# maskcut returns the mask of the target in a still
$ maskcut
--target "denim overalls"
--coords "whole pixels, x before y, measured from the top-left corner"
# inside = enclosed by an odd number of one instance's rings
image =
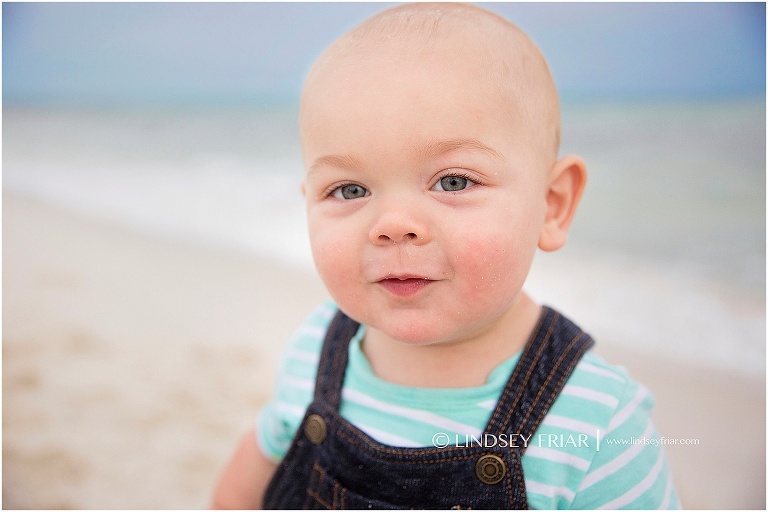
[[[320,358],[314,396],[290,448],[265,492],[264,507],[270,509],[384,509],[406,508],[427,509],[519,509],[528,508],[521,461],[524,448],[469,445],[455,443],[446,447],[402,448],[381,444],[352,425],[338,413],[346,366],[348,343],[360,325],[339,311],[328,329]],[[500,439],[513,434],[533,435],[581,357],[593,344],[592,339],[574,324],[552,309],[543,306],[540,319],[497,403],[484,432]]]

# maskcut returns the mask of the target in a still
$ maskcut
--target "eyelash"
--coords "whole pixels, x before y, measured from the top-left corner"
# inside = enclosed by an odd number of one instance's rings
[[[445,178],[450,177],[457,177],[465,179],[470,182],[474,183],[476,185],[482,184],[477,178],[470,174],[465,172],[450,172],[446,174],[439,177],[436,183]]]
[[[435,184],[430,187],[430,190],[441,180],[448,177],[457,177],[465,179],[475,185],[482,185],[482,182],[477,179],[476,177],[465,172],[451,172],[439,177]],[[367,187],[364,187],[355,182],[349,181],[338,183],[327,187],[321,194],[321,198],[325,199],[333,195],[338,190],[349,185],[357,185],[365,189]]]
[[[331,196],[338,190],[346,186],[351,185],[356,185],[362,188],[367,188],[355,182],[349,181],[339,183],[335,184],[328,187],[321,193],[321,198],[327,198]]]

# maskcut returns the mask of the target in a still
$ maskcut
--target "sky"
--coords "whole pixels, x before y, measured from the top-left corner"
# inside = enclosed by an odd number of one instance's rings
[[[3,103],[223,103],[296,102],[307,70],[325,46],[350,28],[392,4],[376,3],[2,3]],[[765,95],[766,58],[765,3],[479,3],[520,26],[534,40],[548,60],[563,99],[711,98]]]

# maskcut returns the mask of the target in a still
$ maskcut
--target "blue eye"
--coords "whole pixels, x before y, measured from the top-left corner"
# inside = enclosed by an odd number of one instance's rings
[[[433,186],[432,190],[450,192],[454,192],[464,190],[473,186],[477,183],[466,177],[458,175],[449,175],[442,178]]]
[[[361,186],[356,184],[346,184],[348,185],[343,185],[335,189],[331,194],[334,198],[348,200],[360,198],[367,196],[369,194],[368,190]]]

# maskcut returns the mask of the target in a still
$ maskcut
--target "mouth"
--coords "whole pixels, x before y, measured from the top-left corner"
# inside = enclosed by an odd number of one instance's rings
[[[390,277],[382,279],[376,282],[392,294],[402,297],[407,297],[417,293],[425,288],[434,281],[428,278],[404,276],[402,277]]]

